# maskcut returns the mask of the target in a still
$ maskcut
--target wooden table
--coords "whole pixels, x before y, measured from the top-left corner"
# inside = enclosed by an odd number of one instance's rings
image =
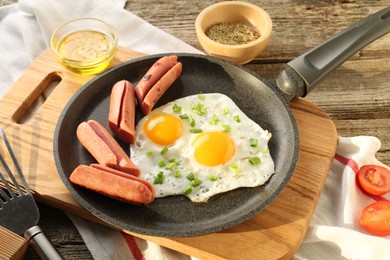
[[[378,137],[382,141],[382,146],[376,157],[384,163],[390,166],[390,73],[390,36],[385,36],[371,44],[354,56],[337,70],[333,72],[312,92],[305,99],[324,109],[333,120],[340,136],[372,135]],[[265,78],[274,79],[286,63],[313,47],[352,23],[388,5],[388,1],[365,0],[345,1],[290,1],[274,0],[272,1],[248,1],[263,7],[271,16],[274,24],[273,33],[269,43],[261,56],[246,66]],[[194,29],[194,23],[196,16],[203,8],[217,1],[183,1],[154,0],[146,2],[138,1],[128,1],[125,8],[154,25],[195,47],[201,49],[196,37]],[[41,212],[40,226],[45,230],[48,236],[67,259],[88,259],[92,258],[76,229],[63,212],[39,203]],[[2,5],[16,2],[12,0],[0,1]],[[29,251],[28,258],[32,259],[36,258],[33,253]]]

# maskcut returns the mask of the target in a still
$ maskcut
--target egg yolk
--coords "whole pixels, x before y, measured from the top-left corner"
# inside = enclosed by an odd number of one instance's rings
[[[205,132],[198,135],[195,139],[192,144],[195,150],[194,156],[199,163],[209,166],[213,166],[227,162],[232,158],[235,152],[235,145],[233,141],[228,134],[221,132]]]
[[[182,135],[184,127],[180,119],[177,117],[167,114],[159,114],[152,117],[145,123],[144,127],[144,131],[147,136],[155,143],[161,145],[169,145],[173,143]]]

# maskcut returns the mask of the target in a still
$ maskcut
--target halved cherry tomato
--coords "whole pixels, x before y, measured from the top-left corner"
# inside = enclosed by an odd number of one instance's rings
[[[357,180],[361,188],[365,191],[373,195],[382,195],[390,191],[390,171],[383,167],[375,165],[365,165],[360,168],[357,174]]]
[[[360,218],[360,225],[368,232],[374,235],[381,236],[386,236],[390,235],[390,201],[377,201],[365,207],[362,212]]]

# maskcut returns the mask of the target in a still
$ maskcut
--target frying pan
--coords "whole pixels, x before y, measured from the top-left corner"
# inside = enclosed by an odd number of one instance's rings
[[[295,97],[304,96],[326,75],[366,45],[390,31],[390,7],[387,7],[343,31],[322,44],[288,63],[286,69],[282,71],[276,80],[265,80],[246,68],[220,59],[202,55],[175,53],[183,64],[182,74],[157,103],[156,107],[178,98],[194,94],[216,92],[228,95],[244,113],[273,134],[268,147],[275,162],[275,173],[265,185],[253,188],[242,188],[214,196],[206,203],[193,203],[183,196],[173,196],[156,199],[148,206],[137,206],[114,200],[71,183],[68,177],[79,164],[89,164],[95,162],[91,155],[80,145],[75,134],[77,126],[88,119],[95,119],[107,127],[107,118],[109,107],[109,96],[113,85],[118,81],[124,79],[136,84],[150,67],[162,55],[151,55],[129,61],[112,68],[90,80],[71,98],[65,107],[57,123],[54,139],[54,153],[56,165],[63,182],[77,201],[87,210],[104,221],[118,228],[145,235],[169,237],[184,237],[201,235],[222,230],[245,221],[269,205],[280,193],[287,184],[293,173],[297,162],[299,147],[299,137],[296,123],[287,102]],[[129,153],[129,146],[119,142],[125,151]],[[136,123],[142,118],[141,112],[137,111]]]

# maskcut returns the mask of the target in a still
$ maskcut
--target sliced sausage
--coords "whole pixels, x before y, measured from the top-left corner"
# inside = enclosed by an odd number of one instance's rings
[[[151,192],[153,196],[153,200],[155,197],[155,190],[153,185],[147,181],[141,178],[131,175],[128,174],[121,171],[98,164],[91,164],[90,167],[97,169],[114,174],[122,177],[130,179],[136,181],[140,182],[146,186]]]
[[[135,93],[133,85],[127,80],[123,80],[118,82],[113,86],[110,97],[110,106],[108,118],[108,124],[111,130],[114,134],[117,137],[123,142],[127,144],[134,143],[135,137]]]
[[[90,120],[87,122],[83,122],[78,126],[77,131],[77,136],[80,142],[91,154],[97,161],[100,164],[131,174],[135,176],[139,176],[140,172],[139,168],[133,164],[133,163],[121,147],[106,129],[98,122],[94,120]]]
[[[151,88],[177,63],[177,56],[173,55],[171,56],[165,56],[156,61],[152,66],[146,73],[135,87],[135,90],[138,102],[140,104],[142,103],[146,95]]]
[[[144,115],[146,115],[150,113],[154,106],[161,97],[166,91],[180,75],[182,70],[182,63],[178,61],[171,69],[149,90],[141,104],[141,109]]]
[[[123,201],[135,204],[141,204],[145,205],[151,203],[155,197],[145,184],[119,175],[96,168],[84,165],[79,165],[72,173],[70,177],[70,181],[75,184],[79,185],[110,197]]]

